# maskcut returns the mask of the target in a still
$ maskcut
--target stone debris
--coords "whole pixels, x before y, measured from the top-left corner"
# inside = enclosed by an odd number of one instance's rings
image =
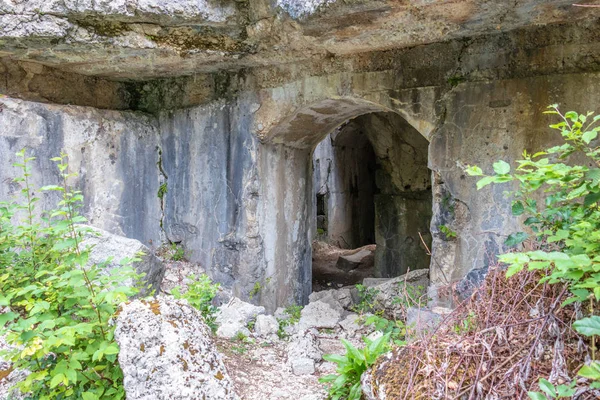
[[[346,310],[350,309],[350,308],[354,303],[351,292],[350,288],[343,288],[339,289],[333,289],[316,292],[313,292],[309,297],[309,302],[313,302],[320,301],[328,304],[332,307],[337,309],[341,307]]]
[[[427,289],[429,285],[429,277],[428,279],[429,270],[423,269],[408,272],[407,274],[388,280],[378,285],[372,286],[376,293],[374,300],[375,311],[383,311],[388,317],[397,317],[397,312],[404,312],[403,307],[399,306],[398,299],[405,299],[407,304],[421,301],[424,306],[427,302]]]
[[[136,300],[124,305],[117,319],[115,338],[120,347],[119,362],[123,371],[125,388],[128,400],[142,400],[213,399],[232,400],[238,398],[234,391],[233,383],[211,338],[211,333],[198,312],[185,301],[161,298],[151,301]]]
[[[277,335],[279,328],[279,323],[274,316],[266,315],[258,315],[254,327],[254,331],[256,336],[266,338],[272,337],[273,335]]]
[[[224,338],[233,338],[240,332],[246,336],[250,336],[250,332],[247,327],[248,323],[255,319],[260,315],[265,314],[265,308],[261,306],[256,306],[252,304],[244,302],[238,298],[233,297],[228,303],[221,306],[216,314],[217,336]]]
[[[364,248],[359,251],[353,254],[340,256],[336,264],[336,267],[344,271],[350,271],[359,268],[363,264],[370,262],[372,263],[374,256],[374,252],[368,248]]]
[[[288,360],[295,375],[303,375],[315,373],[315,363],[321,361],[322,357],[322,352],[319,347],[317,338],[315,336],[315,332],[312,330],[303,335],[299,334],[292,338],[291,342],[288,347]]]
[[[343,309],[340,307],[333,307],[329,304],[321,301],[316,301],[310,303],[302,309],[300,320],[298,324],[298,328],[300,333],[311,328],[335,328],[342,317]]]
[[[141,288],[143,293],[147,293],[152,290],[159,291],[161,283],[164,277],[166,268],[161,259],[156,256],[152,251],[138,240],[124,237],[110,233],[101,229],[89,226],[92,232],[86,235],[81,244],[84,249],[87,246],[91,246],[90,254],[88,264],[100,264],[110,259],[105,268],[110,271],[121,268],[120,262],[126,258],[132,259],[139,258],[140,260],[133,263],[132,265],[139,274],[144,274],[142,280],[143,284]],[[135,282],[126,282],[126,284],[133,285]]]

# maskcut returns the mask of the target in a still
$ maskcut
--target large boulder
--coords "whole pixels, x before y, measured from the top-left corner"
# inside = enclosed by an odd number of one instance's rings
[[[90,232],[86,234],[85,238],[82,242],[82,247],[91,246],[89,260],[89,264],[100,264],[109,260],[105,267],[107,271],[121,268],[120,262],[126,258],[139,258],[139,261],[134,262],[132,265],[139,274],[144,274],[142,280],[143,284],[141,288],[143,294],[148,293],[154,289],[158,294],[162,280],[165,274],[165,267],[162,261],[147,247],[138,240],[115,235],[101,229],[89,226]],[[124,283],[132,286],[135,282],[126,282]]]
[[[211,333],[198,311],[183,300],[160,298],[152,301],[136,300],[124,306],[117,319],[115,337],[120,347],[119,360],[124,376],[124,386],[128,400],[220,399],[224,400],[237,399],[232,382],[224,366],[221,355],[217,351],[211,337]]]

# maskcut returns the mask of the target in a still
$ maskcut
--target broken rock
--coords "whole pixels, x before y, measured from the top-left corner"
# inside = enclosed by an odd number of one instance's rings
[[[350,271],[358,268],[364,265],[368,264],[372,264],[374,261],[374,252],[368,248],[363,248],[357,252],[353,254],[340,256],[336,264],[336,267],[345,271]]]
[[[234,297],[226,304],[220,307],[216,315],[215,321],[218,327],[217,332],[217,336],[225,338],[232,338],[237,335],[237,333],[241,331],[244,335],[248,336],[249,332],[246,327],[249,322],[261,315],[265,313],[265,308],[261,306],[256,306],[252,304],[244,302],[238,298]]]
[[[279,329],[279,324],[277,320],[274,316],[266,315],[257,315],[256,322],[254,328],[256,335],[260,337],[268,337],[272,335],[276,335]]]
[[[311,328],[335,328],[342,317],[343,309],[331,306],[330,304],[319,301],[311,302],[301,310],[301,317],[298,325],[299,333]]]
[[[295,375],[302,375],[313,374],[315,371],[315,363],[321,360],[322,356],[322,353],[318,345],[317,337],[311,332],[307,332],[304,336],[296,335],[292,340],[288,348],[288,361]]]

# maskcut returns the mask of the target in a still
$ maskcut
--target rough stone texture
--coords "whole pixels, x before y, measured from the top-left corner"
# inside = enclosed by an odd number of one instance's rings
[[[138,274],[145,274],[142,279],[143,289],[142,293],[147,293],[154,290],[158,293],[165,273],[165,265],[151,250],[136,239],[131,239],[111,234],[108,232],[97,228],[89,227],[92,231],[84,239],[81,244],[84,248],[90,245],[91,249],[88,264],[99,264],[111,260],[106,266],[107,271],[119,270],[121,260],[125,258],[140,258],[141,260],[133,263],[132,266]],[[133,282],[123,282],[129,285],[133,285]]]
[[[124,305],[117,319],[115,337],[120,347],[119,360],[124,376],[124,385],[128,399],[200,399],[204,398],[225,399],[237,399],[232,382],[212,341],[210,330],[204,323],[199,313],[186,302],[162,298],[149,302],[137,300]]]
[[[310,303],[319,301],[325,303],[329,304],[332,308],[337,309],[348,309],[354,304],[351,293],[350,289],[346,288],[339,289],[335,289],[325,290],[317,292],[313,292],[309,297],[309,301]]]
[[[342,317],[343,309],[340,307],[333,307],[329,304],[321,301],[316,301],[310,303],[301,310],[301,317],[298,326],[299,332],[301,333],[311,328],[335,328]]]
[[[3,42],[1,55],[20,61],[34,61],[84,75],[106,76],[121,79],[147,79],[167,76],[188,75],[200,72],[317,60],[335,56],[394,48],[410,48],[420,45],[481,35],[492,32],[505,32],[525,26],[583,20],[598,15],[595,9],[572,8],[570,0],[521,0],[516,3],[498,2],[486,0],[463,0],[450,2],[412,1],[408,3],[382,0],[371,1],[295,0],[256,0],[248,2],[197,0],[122,0],[105,2],[87,1],[38,0],[27,1],[1,0],[0,5],[0,38]]]
[[[421,270],[412,271],[407,274],[391,279],[378,285],[372,287],[376,292],[374,300],[376,308],[385,312],[392,317],[398,307],[395,303],[396,299],[406,300],[407,293],[413,301],[421,300],[424,306],[427,302],[426,294],[429,285],[428,270],[423,269]]]
[[[366,249],[364,249],[352,255],[340,256],[336,265],[339,268],[345,271],[349,271],[358,268],[362,264],[366,262],[366,259],[374,257],[373,253]]]
[[[295,375],[300,375],[313,374],[315,371],[315,362],[320,361],[322,356],[322,353],[318,345],[318,341],[313,333],[309,332],[294,336],[288,348],[288,360]]]
[[[279,324],[277,320],[274,316],[266,315],[257,315],[254,327],[254,331],[257,336],[262,337],[269,337],[273,335],[276,335],[279,329]]]
[[[337,1],[295,22],[274,9],[269,1],[221,3],[222,19],[209,11],[215,3],[194,2],[189,14],[183,1],[150,10],[150,1],[87,2],[21,2],[0,0],[6,33],[1,39],[0,93],[40,101],[148,111],[154,115],[32,103],[3,98],[0,116],[0,200],[9,199],[19,188],[12,184],[14,152],[27,145],[37,157],[33,174],[44,171],[41,183],[56,183],[48,157],[65,147],[87,200],[85,211],[94,226],[153,245],[165,238],[181,243],[211,276],[232,287],[234,295],[247,300],[256,282],[263,288],[252,300],[269,308],[307,302],[311,289],[311,242],[315,232],[315,196],[310,153],[320,141],[350,119],[370,126],[376,135],[368,138],[379,161],[376,229],[378,276],[392,276],[415,266],[414,260],[427,264],[427,252],[416,233],[432,233],[431,294],[435,301],[447,302],[452,296],[441,294],[473,270],[484,271],[502,248],[503,238],[518,228],[499,185],[475,192],[475,181],[461,173],[464,164],[478,164],[488,171],[496,158],[511,161],[550,142],[545,126],[550,122],[541,112],[549,103],[560,102],[565,109],[587,110],[597,103],[599,10],[572,7],[569,1],[522,0],[513,3],[470,0],[447,2]],[[439,227],[445,225],[457,233],[456,238],[445,238]],[[158,187],[165,182],[169,191],[161,202],[157,197]],[[136,14],[127,4],[146,11]],[[35,12],[36,5],[51,12]]]
[[[220,306],[216,314],[215,322],[218,327],[216,334],[220,337],[227,338],[232,338],[241,331],[244,335],[249,336],[250,332],[247,327],[247,324],[261,315],[265,313],[265,308],[261,306],[256,306],[242,301],[238,298],[234,297],[228,303]]]
[[[411,335],[419,336],[424,333],[432,331],[442,320],[443,316],[430,310],[414,307],[409,307],[406,312],[406,326],[410,328]]]
[[[149,246],[160,243],[160,206],[157,196],[160,180],[156,163],[159,158],[156,149],[158,134],[158,126],[155,120],[139,113],[107,111],[81,107],[46,105],[0,97],[0,195],[0,199],[7,200],[18,196],[19,185],[10,181],[20,173],[12,164],[17,161],[15,153],[23,148],[27,148],[27,155],[37,157],[32,164],[31,184],[35,187],[58,184],[60,179],[56,165],[49,159],[59,155],[63,149],[68,156],[70,171],[80,174],[72,183],[73,188],[82,190],[85,198],[84,213],[91,225],[118,235],[136,239]],[[44,208],[56,206],[56,196],[43,194],[41,203]]]

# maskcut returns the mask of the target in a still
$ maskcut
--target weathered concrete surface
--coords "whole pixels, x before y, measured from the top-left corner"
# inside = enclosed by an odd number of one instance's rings
[[[158,125],[154,119],[141,114],[128,112],[102,111],[91,108],[47,105],[3,98],[0,103],[0,199],[7,200],[19,196],[19,186],[11,180],[20,173],[12,164],[18,160],[14,154],[23,148],[27,148],[27,155],[37,157],[32,165],[31,185],[36,188],[46,185],[54,185],[60,182],[58,168],[49,158],[59,156],[63,149],[68,156],[69,168],[79,176],[72,181],[73,187],[83,191],[85,198],[84,212],[90,224],[115,234],[136,239],[149,246],[159,243],[161,239],[160,222],[161,211],[157,195],[159,184],[159,174],[156,165],[158,154],[156,150],[158,135]],[[55,206],[56,197],[35,192],[40,196],[45,207]]]
[[[333,56],[396,48],[406,48],[453,39],[477,36],[493,32],[504,32],[526,26],[584,20],[598,14],[598,10],[572,7],[572,0],[520,0],[512,3],[489,0],[462,0],[449,2],[376,0],[343,1],[327,0],[255,0],[246,2],[202,0],[122,0],[106,2],[87,1],[37,0],[27,1],[1,0],[0,5],[0,55],[21,61],[33,61],[74,73],[120,79],[141,79],[185,75],[235,68],[282,64],[308,60],[320,60]]]
[[[234,295],[270,308],[306,301],[311,291],[311,240],[314,236],[315,195],[310,166],[312,149],[334,129],[352,119],[367,124],[376,135],[369,138],[381,165],[378,184],[380,254],[412,254],[411,259],[427,260],[412,226],[426,232],[425,213],[430,212],[433,243],[432,282],[439,288],[464,279],[477,280],[500,249],[505,235],[518,228],[498,187],[475,193],[474,181],[462,176],[462,164],[490,165],[494,159],[514,160],[526,149],[543,146],[537,135],[546,123],[540,112],[548,104],[561,101],[567,108],[588,109],[597,99],[600,42],[597,10],[572,8],[566,1],[519,1],[515,3],[475,1],[437,2],[335,2],[298,22],[273,13],[267,2],[237,2],[222,19],[210,13],[211,2],[193,2],[209,11],[185,8],[186,0],[173,2],[170,10],[150,7],[152,1],[119,1],[98,10],[93,2],[18,2],[1,1],[4,19],[26,17],[38,24],[3,25],[11,33],[0,38],[2,59],[0,93],[47,102],[83,104],[95,107],[151,111],[154,115],[2,100],[0,147],[0,199],[7,199],[19,189],[6,178],[14,176],[12,153],[29,145],[38,157],[33,170],[40,183],[56,183],[49,158],[65,147],[87,199],[85,211],[93,225],[153,245],[165,238],[184,245],[193,261],[199,262],[215,278],[233,287]],[[184,49],[167,41],[179,36],[185,42],[188,27],[209,41],[222,34],[222,40]],[[302,13],[302,2],[287,1],[280,4],[291,13]],[[441,224],[457,232],[455,239],[441,235]],[[45,14],[25,8],[34,3],[51,10]],[[162,183],[168,189],[162,200],[157,195]],[[393,256],[380,265],[398,263]],[[425,204],[431,190],[434,205]],[[461,17],[451,27],[447,19]],[[391,276],[390,270],[382,270],[380,276]],[[244,65],[255,67],[223,71]]]
[[[480,280],[489,266],[496,263],[496,254],[505,249],[503,244],[507,235],[519,230],[518,219],[511,217],[510,202],[503,193],[511,189],[510,185],[492,185],[479,191],[473,187],[478,179],[464,176],[463,165],[479,165],[488,173],[492,173],[491,164],[497,160],[512,161],[520,159],[523,149],[531,154],[560,142],[560,136],[546,126],[556,121],[542,113],[549,104],[558,103],[563,111],[594,109],[600,99],[596,89],[600,83],[600,76],[596,74],[546,76],[524,79],[505,80],[478,84],[465,83],[459,85],[446,96],[447,112],[446,119],[432,139],[430,147],[430,168],[438,173],[433,189],[437,196],[431,228],[433,235],[433,260],[431,270],[432,282],[443,288],[445,281],[454,282],[463,278],[472,270],[480,271],[469,274],[469,279]],[[448,238],[438,229],[443,223],[458,233],[455,238]]]
[[[375,243],[375,235],[374,222],[375,217],[374,196],[376,188],[376,181],[375,177],[377,166],[376,156],[366,134],[360,130],[360,126],[354,121],[350,121],[329,135],[318,144],[313,153],[313,189],[315,193],[317,212],[317,216],[323,215],[324,223],[321,229],[320,239],[341,248],[352,249]]]

